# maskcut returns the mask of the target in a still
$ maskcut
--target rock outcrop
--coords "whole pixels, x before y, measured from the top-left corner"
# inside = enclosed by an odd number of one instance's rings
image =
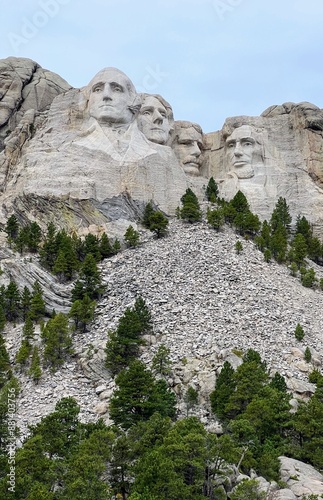
[[[264,111],[260,117],[239,116],[227,119],[221,131],[206,135],[206,156],[208,160],[209,172],[218,181],[221,195],[228,199],[232,198],[238,189],[245,193],[251,205],[252,210],[265,219],[269,218],[279,196],[286,198],[294,223],[298,214],[304,215],[314,226],[314,230],[318,235],[323,236],[323,189],[323,110],[312,104],[304,102],[299,104],[287,103],[280,106],[273,106]]]

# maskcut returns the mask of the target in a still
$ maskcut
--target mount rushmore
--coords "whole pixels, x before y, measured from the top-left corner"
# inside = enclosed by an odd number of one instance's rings
[[[10,57],[0,62],[0,222],[4,222],[12,212],[22,219],[31,218],[44,225],[51,221],[59,221],[59,225],[78,231],[91,225],[108,228],[123,221],[135,220],[142,212],[144,205],[150,201],[168,215],[173,215],[185,190],[190,186],[202,201],[209,178],[213,176],[219,186],[220,196],[230,200],[239,189],[247,196],[252,210],[264,219],[269,217],[279,196],[286,198],[293,220],[300,214],[306,216],[319,236],[323,236],[323,110],[310,103],[286,103],[269,107],[258,117],[242,116],[227,118],[220,131],[204,134],[200,126],[189,121],[176,121],[170,104],[161,95],[139,94],[128,76],[116,68],[106,68],[98,72],[87,85],[80,89],[72,88],[65,80],[28,59]]]

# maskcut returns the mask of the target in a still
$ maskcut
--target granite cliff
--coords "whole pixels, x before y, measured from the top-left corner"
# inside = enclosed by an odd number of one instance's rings
[[[323,110],[310,103],[287,103],[270,107],[258,117],[239,116],[227,119],[221,131],[205,134],[197,124],[174,120],[171,107],[161,96],[139,95],[128,77],[114,68],[103,69],[82,89],[73,89],[57,75],[41,68],[34,62],[27,59],[9,58],[1,61],[0,146],[1,218],[3,222],[13,211],[23,220],[31,215],[43,225],[54,219],[61,225],[75,230],[95,224],[113,231],[116,221],[135,219],[142,211],[144,204],[151,200],[168,215],[173,215],[186,188],[191,187],[203,200],[204,188],[211,175],[218,181],[221,196],[230,199],[239,189],[247,195],[252,209],[263,219],[268,218],[279,196],[286,197],[294,221],[299,213],[305,216],[313,224],[316,234],[323,235],[322,203],[323,194]]]

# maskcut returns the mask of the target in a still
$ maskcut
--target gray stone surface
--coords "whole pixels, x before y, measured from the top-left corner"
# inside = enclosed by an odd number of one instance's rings
[[[322,129],[323,117],[323,111],[315,105],[308,103],[287,103],[281,106],[274,106],[265,111],[260,117],[239,116],[227,119],[221,131],[205,135],[206,150],[205,155],[208,166],[209,176],[213,175],[219,183],[221,195],[228,199],[232,198],[239,189],[245,193],[252,208],[263,219],[268,219],[279,196],[286,198],[295,224],[297,214],[302,214],[312,223],[317,234],[323,236],[323,213],[322,209],[323,185],[323,133]],[[247,167],[232,169],[232,164],[228,160],[228,153],[226,143],[232,134],[236,135],[241,128],[252,130],[251,135],[261,148],[249,173]]]
[[[316,470],[310,465],[291,458],[281,456],[283,457],[279,457],[281,464],[281,477],[283,481],[287,483],[288,487],[294,494],[297,498],[301,498],[306,495],[323,495],[323,475]]]

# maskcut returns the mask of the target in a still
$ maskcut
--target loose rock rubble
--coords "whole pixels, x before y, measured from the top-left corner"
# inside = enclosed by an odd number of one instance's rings
[[[25,374],[19,374],[22,390],[19,400],[18,423],[23,435],[28,431],[26,425],[36,423],[44,415],[53,410],[56,403],[63,396],[75,396],[81,407],[81,420],[94,422],[100,415],[109,423],[108,404],[116,384],[104,366],[104,351],[109,331],[115,329],[126,308],[131,307],[138,296],[143,296],[152,313],[154,329],[146,338],[146,346],[142,348],[141,358],[148,366],[161,343],[169,347],[172,367],[168,382],[178,396],[178,415],[186,415],[186,408],[181,398],[189,384],[199,392],[199,405],[194,412],[212,432],[221,432],[221,427],[212,418],[209,405],[209,394],[213,389],[217,374],[226,359],[236,368],[242,362],[241,356],[249,347],[259,352],[273,374],[276,370],[285,376],[290,391],[294,393],[293,407],[297,407],[297,399],[308,398],[316,387],[308,382],[308,374],[313,368],[322,369],[323,340],[322,335],[323,317],[322,305],[323,291],[304,288],[298,279],[291,276],[287,267],[273,262],[268,264],[252,242],[242,239],[243,251],[238,256],[234,246],[239,237],[228,227],[218,234],[204,222],[191,225],[172,219],[168,237],[157,241],[146,231],[141,232],[141,245],[137,248],[125,250],[101,264],[102,277],[106,288],[104,296],[97,306],[96,317],[86,333],[74,334],[75,355],[56,374],[45,370],[37,387]],[[12,359],[19,348],[21,338],[21,324],[4,334]],[[303,326],[305,336],[302,342],[296,341],[294,333],[297,322]],[[312,361],[307,364],[304,359],[304,350],[308,345],[312,354]],[[316,266],[317,277],[323,276],[323,270]],[[36,342],[41,346],[40,333],[37,330]]]

